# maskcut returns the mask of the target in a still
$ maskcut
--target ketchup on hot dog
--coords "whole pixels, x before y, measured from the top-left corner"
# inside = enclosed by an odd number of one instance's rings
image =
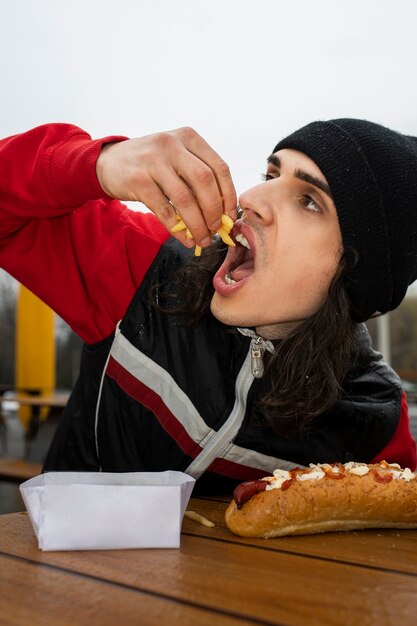
[[[235,488],[234,493],[234,499],[238,508],[241,508],[244,503],[250,500],[253,496],[266,490],[269,483],[268,480],[259,479],[242,483]],[[342,464],[338,463],[331,467],[324,465],[320,467],[324,473],[324,478],[339,480],[346,477],[346,469]],[[381,472],[374,468],[370,468],[370,472],[376,481],[382,483],[387,483],[394,479],[391,472]],[[297,475],[305,473],[305,470],[301,470],[297,467],[289,472],[289,479],[285,481],[281,484],[281,489],[285,491],[297,480]],[[383,461],[379,464],[382,470],[390,468],[389,464]],[[333,471],[334,467],[337,471]]]

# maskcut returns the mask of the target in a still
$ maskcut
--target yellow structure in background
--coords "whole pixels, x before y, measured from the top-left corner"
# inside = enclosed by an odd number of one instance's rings
[[[19,390],[19,395],[31,395],[21,390],[29,390],[33,395],[37,392],[41,395],[52,395],[55,389],[55,355],[54,332],[54,312],[31,292],[20,284],[17,302],[16,333],[16,386]],[[27,429],[30,416],[30,407],[23,406],[19,407],[19,416],[25,428]],[[48,409],[42,409],[41,418],[46,416]]]

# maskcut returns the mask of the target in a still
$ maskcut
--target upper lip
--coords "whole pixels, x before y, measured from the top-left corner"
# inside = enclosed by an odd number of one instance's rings
[[[255,237],[253,232],[250,226],[245,223],[240,219],[235,222],[231,234],[234,240],[237,233],[241,233],[248,241],[253,259],[255,260],[256,254],[256,250]]]

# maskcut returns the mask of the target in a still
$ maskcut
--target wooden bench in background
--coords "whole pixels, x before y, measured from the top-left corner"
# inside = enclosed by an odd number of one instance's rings
[[[7,424],[1,409],[1,404],[5,391],[10,391],[10,387],[0,384],[0,481],[19,483],[41,473],[44,459],[56,429],[60,415],[68,400],[69,392],[57,392],[48,396],[43,396],[34,392],[29,395],[20,395],[16,392],[28,392],[28,390],[14,390],[12,395],[8,395],[7,400],[15,401],[18,406],[26,406],[30,408],[30,417],[26,433],[24,459],[2,456],[7,453]],[[48,417],[41,422],[41,411],[44,407],[48,409]]]
[[[25,460],[5,457],[0,457],[0,481],[5,481],[17,483],[21,483],[41,473],[42,471],[42,464],[40,463],[30,462]]]

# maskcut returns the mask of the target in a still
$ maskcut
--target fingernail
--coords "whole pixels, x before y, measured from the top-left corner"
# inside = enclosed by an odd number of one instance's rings
[[[215,232],[222,226],[222,224],[221,220],[216,220],[211,226],[211,230]]]
[[[200,246],[202,247],[206,247],[210,245],[211,243],[211,239],[210,237],[206,237],[200,242]]]

